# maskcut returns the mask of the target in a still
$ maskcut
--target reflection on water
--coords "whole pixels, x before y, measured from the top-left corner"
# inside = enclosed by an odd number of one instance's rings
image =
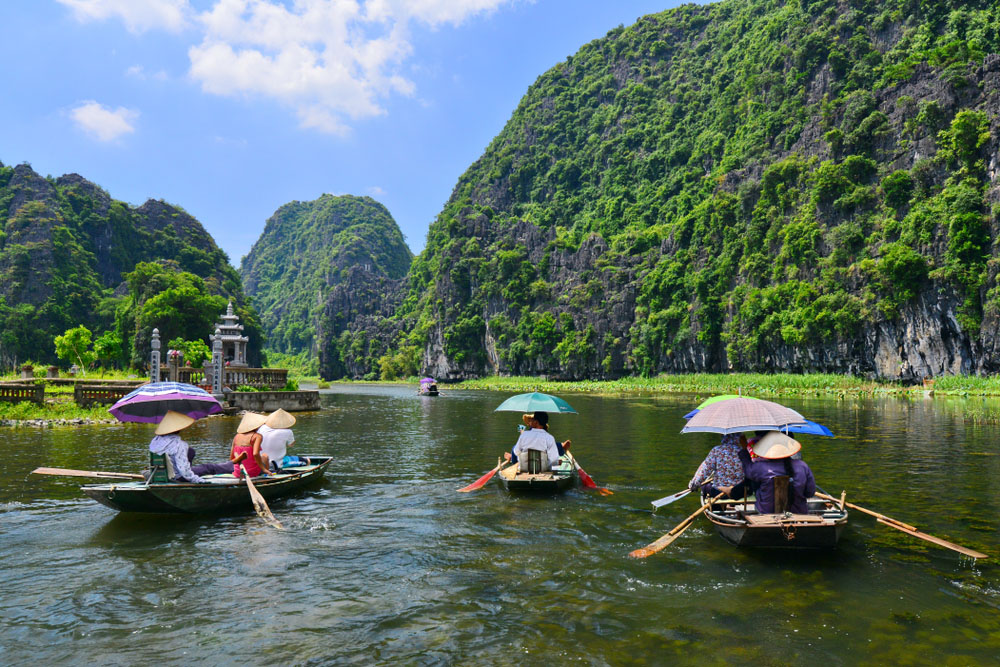
[[[507,395],[453,390],[440,398],[418,397],[407,387],[349,386],[325,394],[323,411],[301,415],[295,429],[301,452],[335,456],[324,482],[271,508],[288,530],[271,530],[252,514],[219,517],[119,515],[82,497],[77,479],[28,476],[36,465],[129,472],[143,467],[150,426],[4,429],[0,495],[0,643],[6,664],[67,664],[98,656],[107,664],[218,662],[275,664],[489,662],[680,663],[754,661],[766,664],[826,660],[835,663],[990,663],[1000,654],[1000,579],[993,561],[974,563],[853,514],[838,551],[816,554],[739,550],[726,544],[703,521],[658,556],[636,562],[625,555],[670,529],[697,506],[691,497],[651,513],[650,500],[682,488],[717,436],[679,436],[683,414],[703,396],[627,397],[566,396],[581,414],[553,417],[553,435],[574,440],[574,453],[598,484],[616,490],[608,498],[579,489],[551,498],[514,497],[492,484],[471,495],[454,492],[489,469],[516,437],[517,414],[491,412]],[[786,403],[836,431],[835,440],[803,436],[804,453],[825,490],[916,525],[923,530],[998,556],[1000,428],[970,420],[960,400],[797,400]],[[201,460],[222,460],[238,419],[213,418],[186,431]]]

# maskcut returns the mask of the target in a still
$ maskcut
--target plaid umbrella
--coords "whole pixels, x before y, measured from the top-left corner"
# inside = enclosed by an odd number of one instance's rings
[[[141,386],[121,399],[110,408],[109,412],[122,422],[159,423],[168,410],[172,410],[186,415],[194,419],[199,419],[222,411],[222,407],[216,399],[206,391],[196,386],[184,383],[170,382],[158,382]]]
[[[786,433],[796,433],[817,435],[829,437],[835,436],[828,427],[805,419],[801,424],[783,426],[780,430]],[[742,397],[736,395],[720,395],[708,399],[703,402],[696,408],[683,416],[684,419],[690,419],[706,407],[718,402]],[[755,400],[751,397],[743,397]]]
[[[805,424],[807,420],[798,412],[776,403],[759,399],[741,398],[733,398],[726,400],[721,400],[706,406],[693,415],[681,432],[685,433],[698,432],[710,432],[723,434],[762,430],[782,430],[788,426]]]

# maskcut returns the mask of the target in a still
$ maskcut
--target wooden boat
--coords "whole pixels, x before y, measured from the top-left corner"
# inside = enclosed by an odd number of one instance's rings
[[[742,500],[721,502],[706,510],[705,515],[716,527],[717,532],[727,541],[737,546],[804,549],[830,549],[835,547],[848,520],[848,512],[837,503],[813,497],[808,500],[808,514],[758,514],[750,498],[745,504]]]
[[[87,485],[80,488],[84,494],[110,508],[125,512],[166,513],[216,513],[231,510],[254,510],[245,480],[238,480],[231,475],[209,475],[204,478],[210,483],[194,483],[162,481],[155,476],[148,481],[127,481]],[[309,456],[312,465],[286,469],[282,472],[271,476],[253,478],[254,486],[267,501],[284,497],[320,479],[333,458],[321,456]]]
[[[547,493],[561,492],[574,486],[577,478],[576,472],[571,462],[567,456],[561,456],[557,465],[553,466],[551,470],[537,473],[519,472],[518,464],[508,462],[499,470],[497,478],[506,490],[512,492]]]

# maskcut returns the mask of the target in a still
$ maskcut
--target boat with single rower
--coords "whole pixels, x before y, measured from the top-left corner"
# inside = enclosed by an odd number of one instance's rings
[[[552,493],[561,492],[574,486],[577,478],[574,466],[568,456],[564,455],[559,460],[557,465],[552,466],[550,470],[535,472],[521,471],[518,464],[509,462],[501,467],[497,476],[502,486],[509,492],[546,493]]]
[[[85,495],[110,508],[125,512],[164,513],[216,513],[235,510],[253,510],[253,504],[244,479],[238,479],[230,474],[204,476],[206,483],[170,482],[166,473],[155,468],[148,481],[128,481],[86,485],[80,488]],[[286,468],[276,474],[253,478],[253,483],[259,493],[268,501],[284,497],[320,480],[334,458],[325,456],[305,456],[311,465]]]

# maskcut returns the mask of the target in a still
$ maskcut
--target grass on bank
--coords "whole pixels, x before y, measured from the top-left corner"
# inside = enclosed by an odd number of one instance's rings
[[[0,421],[9,420],[47,420],[45,421],[84,419],[84,420],[115,421],[113,416],[108,411],[108,406],[96,406],[89,408],[81,408],[71,401],[58,401],[37,405],[31,402],[9,403],[0,401]]]
[[[550,393],[565,392],[616,393],[741,393],[752,396],[805,394],[822,395],[849,395],[904,394],[925,391],[924,385],[908,385],[901,382],[880,382],[852,376],[829,374],[769,374],[736,373],[720,374],[661,375],[649,378],[635,377],[604,381],[553,381],[530,377],[490,377],[463,381],[456,386],[460,388],[519,392],[540,391]],[[947,376],[936,379],[933,386],[935,393],[961,395],[1000,396],[1000,377]]]

